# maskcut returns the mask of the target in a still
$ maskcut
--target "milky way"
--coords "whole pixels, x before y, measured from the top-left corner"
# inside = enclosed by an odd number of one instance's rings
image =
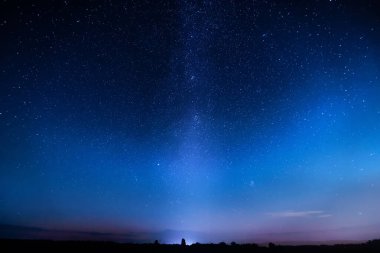
[[[374,0],[352,1],[329,0],[301,1],[90,1],[4,1],[0,5],[0,223],[24,227],[39,227],[47,230],[101,232],[111,233],[115,240],[138,242],[158,240],[170,243],[186,237],[189,242],[219,242],[308,241],[367,240],[380,236],[380,68],[380,4]]]

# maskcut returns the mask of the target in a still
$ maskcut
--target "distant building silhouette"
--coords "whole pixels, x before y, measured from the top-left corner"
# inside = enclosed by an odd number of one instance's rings
[[[181,246],[186,246],[186,242],[184,238],[182,238],[181,242]]]
[[[155,240],[154,243],[155,245],[159,245],[160,244],[158,240]]]

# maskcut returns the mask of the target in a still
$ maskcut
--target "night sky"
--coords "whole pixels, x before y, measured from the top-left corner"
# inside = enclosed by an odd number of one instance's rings
[[[61,1],[56,0],[42,1],[0,0],[0,223],[26,228],[43,228],[46,234],[27,233],[30,238],[50,237],[80,231],[96,237],[96,231],[116,240],[137,242],[158,240],[169,243],[178,242],[184,236],[188,242],[230,242],[364,240],[380,237],[380,4],[378,0],[197,1]]]

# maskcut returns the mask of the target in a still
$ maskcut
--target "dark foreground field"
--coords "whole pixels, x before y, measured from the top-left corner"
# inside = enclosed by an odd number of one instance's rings
[[[78,252],[83,253],[87,252],[91,253],[100,252],[153,252],[170,252],[189,252],[187,253],[196,252],[206,253],[209,252],[291,252],[380,252],[380,240],[370,241],[366,243],[360,244],[334,245],[332,246],[287,246],[271,245],[267,247],[254,244],[235,245],[217,244],[194,244],[189,246],[173,245],[136,244],[122,244],[110,242],[90,242],[68,241],[54,241],[20,240],[0,240],[0,252],[4,253],[7,252],[48,252],[52,253],[59,252]]]

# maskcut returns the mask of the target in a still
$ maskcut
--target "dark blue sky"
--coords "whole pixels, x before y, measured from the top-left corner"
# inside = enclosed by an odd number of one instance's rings
[[[367,240],[380,235],[380,80],[380,4],[375,0],[351,1],[336,0],[240,1],[12,1],[1,0],[0,8],[0,223],[51,230],[92,231],[124,234],[127,241],[150,241],[157,238],[165,242],[174,242],[185,235],[189,242],[228,241],[266,241]]]

